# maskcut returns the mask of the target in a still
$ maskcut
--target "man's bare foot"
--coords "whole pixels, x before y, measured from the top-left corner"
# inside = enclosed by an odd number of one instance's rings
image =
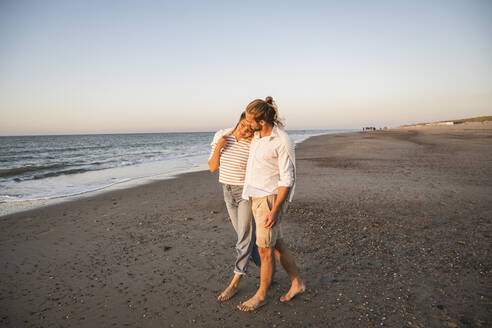
[[[246,301],[242,303],[237,306],[239,310],[247,312],[253,311],[259,308],[267,303],[266,299],[262,298],[257,295],[255,295],[247,301]]]
[[[306,289],[306,287],[303,281],[299,278],[298,280],[294,280],[292,283],[290,290],[284,295],[280,297],[280,301],[283,302],[288,302],[292,299],[298,294],[303,293]]]
[[[220,302],[223,302],[228,300],[232,298],[237,292],[238,290],[238,286],[230,285],[218,296],[217,300]]]

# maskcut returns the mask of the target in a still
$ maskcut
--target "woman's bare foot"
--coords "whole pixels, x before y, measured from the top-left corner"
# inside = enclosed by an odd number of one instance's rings
[[[288,292],[284,295],[280,297],[280,301],[283,302],[288,302],[292,299],[298,294],[303,293],[306,289],[306,287],[303,281],[299,278],[298,279],[293,281],[291,287]]]
[[[240,274],[235,273],[235,274],[232,280],[227,288],[219,295],[217,299],[219,302],[223,302],[228,300],[234,296],[237,293],[238,289],[239,282],[243,276]]]
[[[266,299],[255,294],[254,296],[247,301],[246,301],[242,303],[237,306],[239,310],[247,312],[253,311],[259,308],[267,303]]]
[[[238,290],[238,286],[230,285],[218,296],[217,300],[220,302],[223,302],[228,300],[232,298],[237,292]]]

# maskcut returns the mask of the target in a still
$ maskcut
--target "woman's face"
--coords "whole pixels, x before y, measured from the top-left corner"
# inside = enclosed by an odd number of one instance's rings
[[[238,133],[242,138],[246,138],[250,137],[253,133],[253,132],[250,126],[245,119],[242,119],[238,125],[237,129]]]

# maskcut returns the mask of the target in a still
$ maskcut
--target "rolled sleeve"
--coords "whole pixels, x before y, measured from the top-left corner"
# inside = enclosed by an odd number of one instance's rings
[[[294,169],[293,164],[285,147],[280,147],[278,152],[278,156],[279,178],[278,187],[292,187],[294,180]]]

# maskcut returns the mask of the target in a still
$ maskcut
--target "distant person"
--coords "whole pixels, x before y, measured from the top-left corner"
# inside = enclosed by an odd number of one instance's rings
[[[212,149],[208,164],[211,172],[215,172],[219,168],[219,180],[223,188],[224,198],[230,219],[237,235],[236,249],[237,255],[234,267],[234,276],[228,287],[218,296],[218,301],[227,301],[237,293],[239,282],[244,274],[246,274],[250,257],[257,266],[261,265],[257,246],[255,242],[255,225],[252,216],[251,204],[250,200],[242,198],[243,187],[252,134],[252,130],[245,120],[245,113],[243,112],[238,123],[235,128],[227,129],[218,131],[213,138]]]
[[[243,199],[252,199],[252,208],[256,226],[256,241],[261,258],[260,285],[255,295],[245,302],[237,306],[241,311],[252,311],[267,303],[267,291],[271,284],[273,278],[275,262],[274,253],[291,280],[291,286],[288,292],[280,298],[280,302],[287,302],[300,293],[304,292],[306,287],[300,276],[293,256],[283,240],[281,222],[287,210],[287,201],[291,201],[293,196],[295,179],[295,153],[293,144],[286,132],[281,127],[282,125],[278,118],[278,110],[271,97],[267,97],[266,100],[256,99],[249,104],[246,109],[246,120],[255,132],[250,149],[243,192]]]

